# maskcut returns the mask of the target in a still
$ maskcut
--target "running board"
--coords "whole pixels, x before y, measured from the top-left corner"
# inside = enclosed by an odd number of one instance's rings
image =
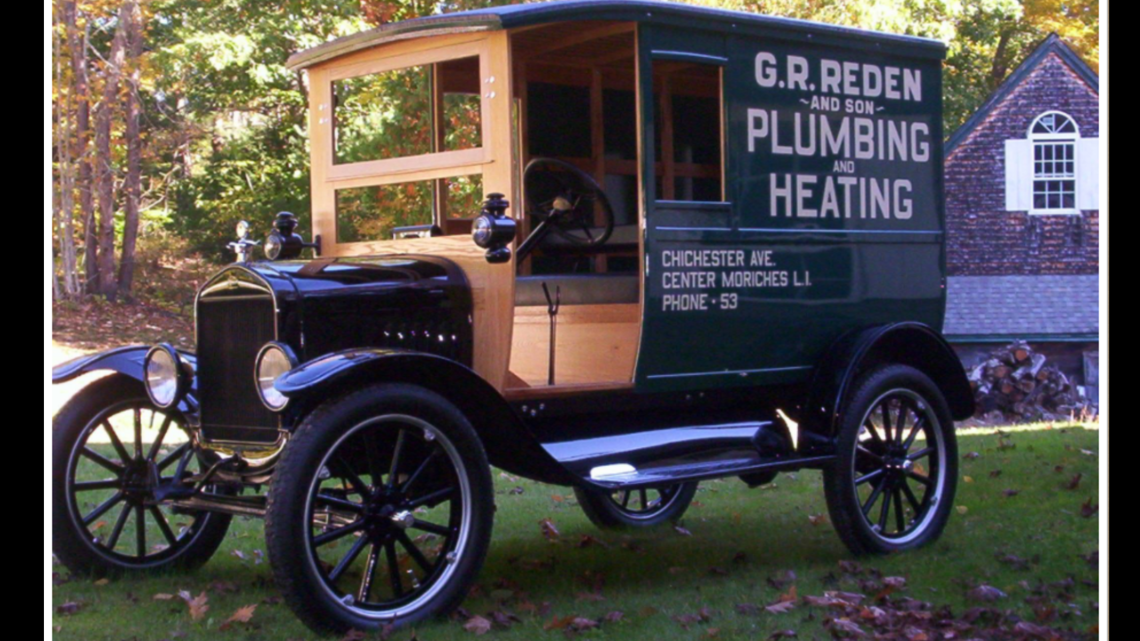
[[[763,460],[758,456],[737,458],[725,458],[720,460],[666,465],[651,468],[635,469],[631,466],[622,474],[593,474],[585,484],[608,490],[621,490],[660,487],[683,483],[744,476],[769,472],[789,472],[812,468],[819,468],[834,462],[834,456],[806,457],[791,457],[780,461]]]

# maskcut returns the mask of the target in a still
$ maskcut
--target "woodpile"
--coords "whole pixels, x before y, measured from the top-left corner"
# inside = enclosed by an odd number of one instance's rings
[[[1079,420],[1096,412],[1065,374],[1057,368],[1048,365],[1046,356],[1035,352],[1026,342],[1017,342],[995,350],[980,364],[968,371],[969,381],[974,392],[977,408],[976,416],[990,422],[1025,422]]]

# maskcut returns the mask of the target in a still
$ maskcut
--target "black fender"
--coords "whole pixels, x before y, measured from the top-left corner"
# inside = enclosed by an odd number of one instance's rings
[[[88,355],[76,358],[53,368],[52,373],[52,384],[58,384],[65,383],[80,377],[86,374],[98,371],[113,371],[127,376],[141,382],[144,378],[144,360],[150,348],[146,346],[128,346],[96,354]]]
[[[100,353],[78,357],[52,368],[52,384],[65,383],[92,372],[103,371],[112,371],[129,377],[142,383],[145,377],[144,366],[145,358],[152,347],[135,345],[119,348]],[[180,350],[177,352],[192,371],[197,369],[197,359],[194,354]],[[192,389],[196,389],[196,385],[192,385]]]
[[[454,403],[473,425],[481,438],[492,465],[516,475],[555,485],[571,485],[578,481],[547,452],[498,391],[468,367],[444,357],[415,351],[374,348],[357,348],[329,354],[306,363],[279,378],[275,385],[276,389],[290,399],[298,415],[303,415],[321,403],[365,385],[381,382],[406,383],[429,389]]]
[[[954,420],[965,420],[973,416],[975,409],[973,394],[960,359],[942,335],[930,327],[921,323],[903,322],[849,332],[832,346],[815,370],[802,416],[802,429],[813,435],[833,439],[852,388],[859,376],[872,367],[887,363],[908,365],[925,373],[936,383],[945,397]]]

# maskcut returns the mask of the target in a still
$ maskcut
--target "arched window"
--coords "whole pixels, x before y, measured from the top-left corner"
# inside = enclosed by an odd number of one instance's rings
[[[1050,110],[1035,119],[1030,128],[1029,137],[1033,147],[1033,210],[1037,212],[1070,212],[1077,209],[1077,157],[1076,148],[1079,137],[1079,130],[1074,120],[1066,114]]]

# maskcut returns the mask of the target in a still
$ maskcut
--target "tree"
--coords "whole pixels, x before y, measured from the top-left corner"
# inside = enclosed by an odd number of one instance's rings
[[[141,86],[141,74],[140,67],[143,50],[143,30],[138,3],[128,2],[126,6],[129,20],[125,27],[126,39],[128,44],[131,73],[128,83],[125,109],[126,123],[125,135],[127,148],[128,165],[125,186],[126,197],[124,226],[118,290],[124,295],[130,296],[134,277],[136,248],[140,221],[141,183],[141,154],[139,93]]]
[[[121,8],[105,72],[103,97],[96,109],[95,126],[99,219],[98,246],[98,280],[99,292],[109,298],[115,298],[117,287],[115,276],[115,235],[114,220],[116,208],[115,199],[115,169],[113,161],[111,144],[113,112],[118,101],[121,74],[125,59],[125,47],[126,29],[132,9],[133,0],[126,0]]]

